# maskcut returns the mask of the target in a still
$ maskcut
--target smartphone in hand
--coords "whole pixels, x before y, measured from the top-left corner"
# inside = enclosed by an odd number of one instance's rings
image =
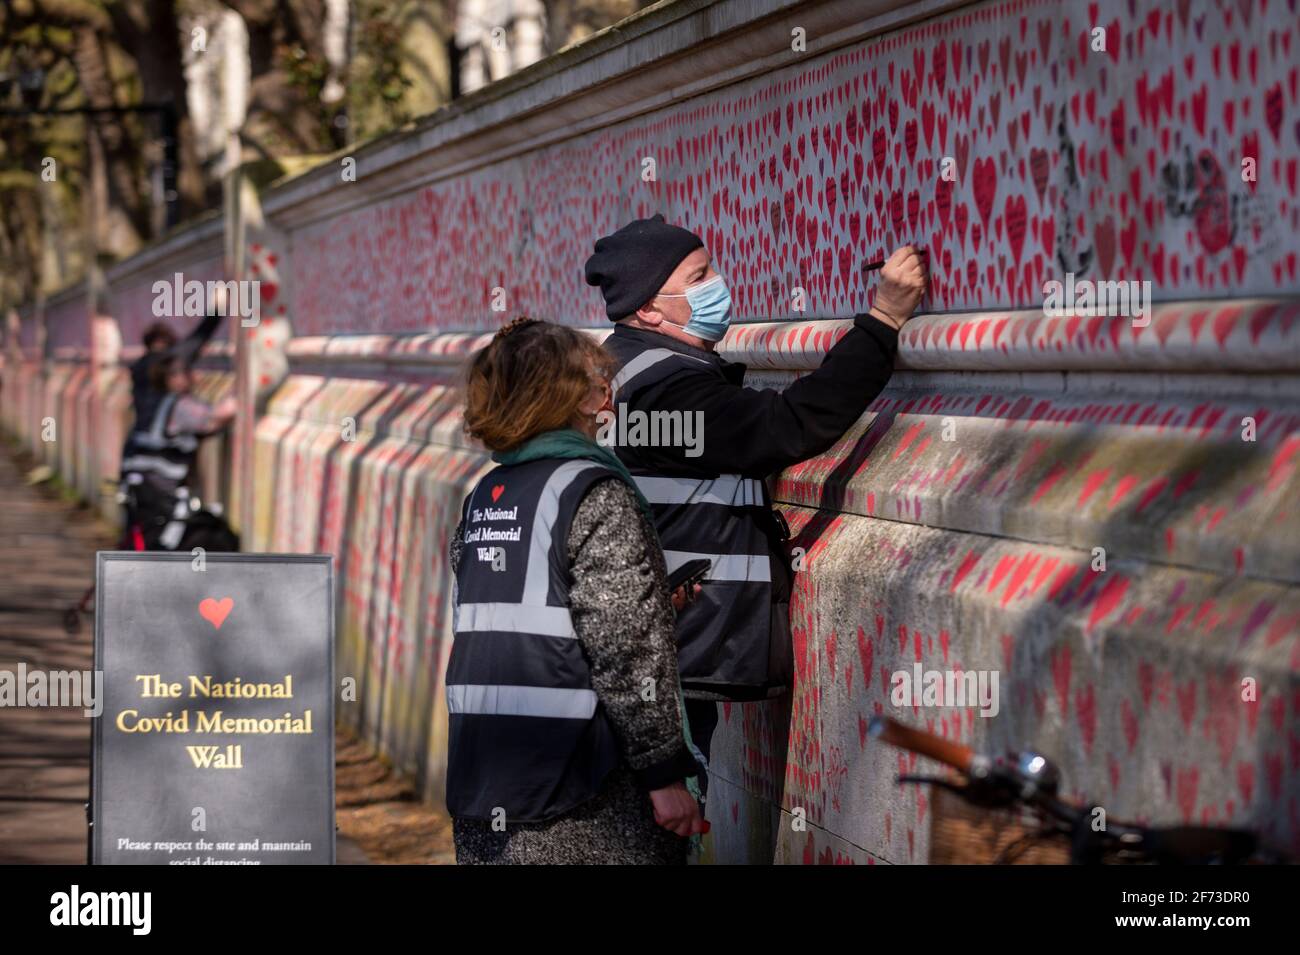
[[[712,568],[712,561],[705,558],[700,558],[684,563],[669,575],[668,584],[669,590],[674,591],[684,586],[690,588],[706,579]]]

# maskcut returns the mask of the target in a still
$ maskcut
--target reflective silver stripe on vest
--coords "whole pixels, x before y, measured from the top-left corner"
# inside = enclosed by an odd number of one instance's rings
[[[615,395],[631,379],[660,362],[676,357],[697,361],[706,366],[710,364],[708,361],[668,349],[662,348],[644,350],[624,365],[614,377],[611,382],[611,390]]]
[[[471,603],[458,606],[455,615],[455,632],[492,631],[516,632],[557,637],[576,638],[568,608],[504,603]]]
[[[146,473],[158,473],[165,477],[175,480],[180,480],[186,477],[189,472],[188,465],[171,462],[164,458],[150,455],[134,455],[123,460],[120,469],[125,472],[131,471]]]
[[[560,465],[549,478],[541,493],[534,518],[528,554],[528,563],[522,597],[522,604],[542,607],[546,605],[550,581],[549,555],[553,544],[553,529],[558,516],[561,495],[582,473],[600,466],[588,461],[576,460]],[[565,542],[560,542],[559,546],[566,546]]]
[[[169,437],[165,434],[165,425],[178,398],[176,393],[169,393],[161,401],[148,431],[134,431],[131,440],[139,447],[157,450],[171,447],[185,453],[194,451],[198,446],[198,441],[193,435],[181,435]]]
[[[132,433],[132,441],[139,447],[154,450],[170,448],[187,453],[196,449],[199,441],[192,435],[180,435],[169,437],[158,438],[151,432],[144,432],[138,431]]]
[[[747,479],[737,475],[722,475],[715,479],[699,479],[683,477],[634,476],[635,483],[650,504],[718,504],[730,506],[760,506],[764,504],[762,481],[755,479]]]
[[[691,560],[706,559],[712,561],[712,567],[706,579],[718,581],[771,582],[771,569],[768,555],[726,554],[701,553],[673,550],[664,550],[664,556],[669,574]]]
[[[597,703],[595,690],[501,685],[461,685],[447,685],[446,693],[449,712],[455,714],[515,716],[587,720],[594,715]]]
[[[533,520],[524,585],[520,603],[464,603],[456,607],[456,632],[491,631],[566,637],[576,637],[568,607],[547,605],[550,582],[549,556],[553,545],[554,526],[559,514],[561,494],[584,472],[600,466],[590,461],[566,461],[551,474],[539,497]]]

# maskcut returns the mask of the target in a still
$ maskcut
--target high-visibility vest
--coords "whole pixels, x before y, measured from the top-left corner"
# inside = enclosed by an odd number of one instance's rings
[[[788,614],[789,567],[779,522],[774,516],[764,481],[732,473],[706,473],[694,468],[687,456],[672,474],[642,465],[635,446],[615,446],[617,452],[651,506],[669,573],[691,560],[706,558],[713,564],[699,596],[677,615],[676,637],[682,686],[685,694],[749,700],[775,694],[788,685],[792,679]],[[615,407],[652,414],[655,410],[643,396],[648,388],[681,371],[701,372],[717,378],[719,388],[735,388],[722,372],[719,361],[615,333],[603,344],[621,366],[611,383]]]
[[[589,664],[573,626],[569,608],[570,574],[567,543],[570,525],[581,500],[593,483],[615,473],[592,461],[548,459],[495,468],[477,484],[464,503],[462,548],[455,579],[454,641],[446,675],[449,734],[447,805],[452,816],[487,820],[540,821],[562,814],[595,796],[621,756],[617,738],[592,686]]]
[[[157,404],[145,428],[138,420],[125,445],[120,471],[129,482],[131,475],[141,475],[153,487],[160,490],[173,490],[187,484],[193,471],[200,440],[193,434],[167,435],[167,423],[179,397],[178,393],[167,393]]]

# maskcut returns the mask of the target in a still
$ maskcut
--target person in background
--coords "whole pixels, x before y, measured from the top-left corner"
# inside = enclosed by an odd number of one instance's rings
[[[599,414],[609,408],[608,358],[593,339],[571,328],[519,318],[502,329],[471,361],[467,384],[464,429],[490,449],[497,465],[467,495],[449,551],[454,577],[454,641],[446,675],[449,745],[446,791],[458,863],[684,863],[689,839],[707,828],[688,781],[699,772],[684,724],[673,641],[673,610],[663,558],[648,510],[618,458],[595,442]]]
[[[152,421],[157,405],[166,393],[153,386],[150,373],[154,365],[164,357],[177,357],[186,368],[192,368],[201,350],[211,339],[220,326],[225,299],[218,298],[205,317],[184,340],[178,341],[175,331],[166,322],[155,322],[145,329],[143,340],[146,352],[129,366],[132,385],[132,398],[135,422],[128,436],[124,457],[133,452],[131,440],[135,432]]]
[[[609,319],[617,324],[604,344],[619,366],[612,385],[618,411],[700,422],[702,433],[691,446],[619,445],[616,450],[652,507],[670,573],[688,561],[706,557],[712,566],[701,595],[677,619],[677,643],[686,708],[695,741],[707,760],[718,717],[717,702],[763,699],[785,693],[793,677],[789,611],[792,577],[785,522],[772,506],[764,478],[829,449],[863,413],[891,377],[899,331],[926,291],[927,275],[921,252],[908,245],[897,249],[884,265],[872,308],[858,315],[818,368],[781,391],[744,388],[745,365],[724,360],[715,350],[731,322],[731,293],[699,236],[656,217],[637,220],[598,240],[585,268],[586,281],[600,288]]]
[[[212,406],[192,395],[193,374],[186,359],[178,354],[163,354],[151,364],[149,386],[161,396],[154,406],[151,420],[138,436],[139,451],[122,461],[123,482],[128,496],[127,530],[142,550],[187,550],[198,546],[213,551],[238,551],[239,538],[218,515],[199,509],[195,489],[197,485],[196,463],[200,441],[227,428],[236,415],[237,401],[231,396]]]

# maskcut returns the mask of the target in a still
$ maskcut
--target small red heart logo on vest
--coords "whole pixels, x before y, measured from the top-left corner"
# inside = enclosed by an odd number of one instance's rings
[[[198,606],[199,614],[206,620],[213,625],[214,629],[220,629],[223,623],[233,608],[234,600],[228,596],[219,601],[212,598],[205,598]]]
[[[498,485],[493,487],[491,494],[492,499],[494,503],[498,501],[505,489],[504,485]]]

